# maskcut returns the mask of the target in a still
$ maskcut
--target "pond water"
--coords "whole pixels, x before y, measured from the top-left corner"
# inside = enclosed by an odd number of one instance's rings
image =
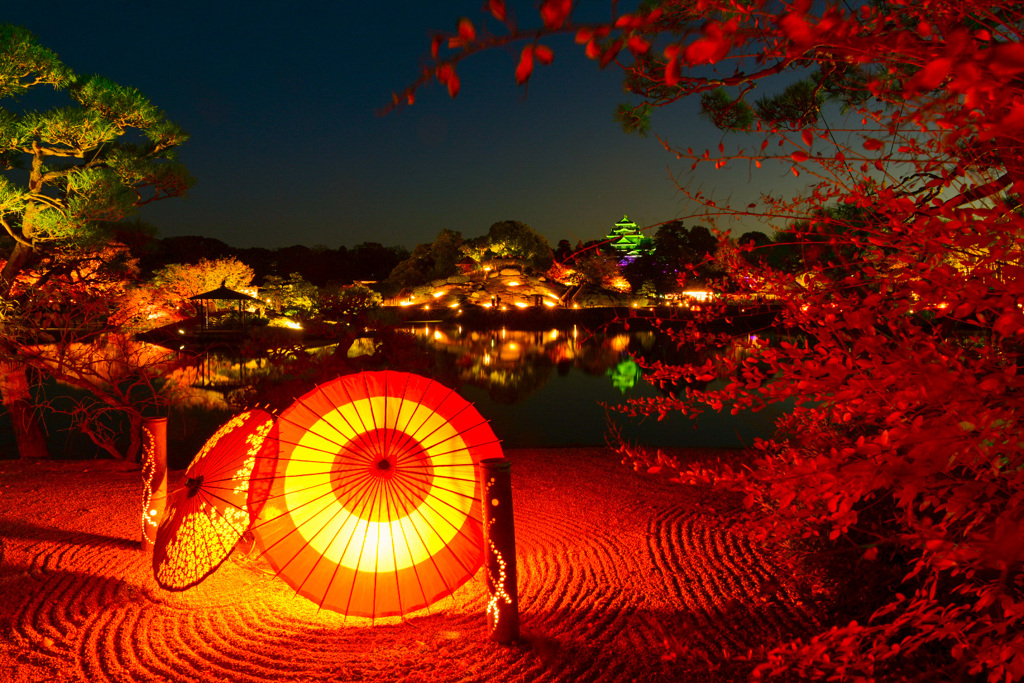
[[[539,331],[510,330],[464,330],[458,327],[425,324],[408,328],[434,350],[440,378],[456,377],[457,391],[475,405],[507,447],[548,447],[604,445],[609,418],[628,441],[663,447],[740,448],[751,445],[755,437],[770,437],[776,420],[787,406],[773,406],[758,412],[707,411],[695,419],[674,412],[660,422],[655,417],[633,418],[608,409],[634,399],[646,399],[665,394],[644,380],[633,356],[668,361],[680,359],[671,341],[651,331],[590,334],[578,329]],[[722,389],[725,381],[707,383],[708,389]]]
[[[733,416],[728,408],[719,412],[709,410],[695,419],[673,412],[660,421],[653,417],[633,418],[608,408],[626,404],[629,400],[654,398],[665,393],[643,380],[636,358],[667,362],[703,362],[678,350],[673,342],[652,331],[587,332],[584,328],[552,329],[545,331],[508,329],[464,329],[456,325],[419,324],[406,328],[432,353],[432,368],[426,372],[473,403],[506,447],[604,446],[610,420],[626,440],[655,447],[742,448],[751,445],[755,438],[772,436],[775,421],[788,406],[773,406],[761,412],[743,411]],[[183,467],[232,411],[223,400],[224,387],[219,392],[194,390],[202,401],[174,407],[169,413],[168,452],[177,467]],[[103,457],[103,453],[72,425],[66,413],[47,416],[50,451],[54,457]],[[228,380],[228,386],[245,385],[245,373],[238,373],[238,359],[220,359],[192,372],[192,381],[215,377]],[[0,414],[0,459],[18,457],[8,416]],[[40,390],[50,402],[84,393],[49,381]],[[710,382],[706,388],[721,389],[725,381]],[[259,373],[257,361],[250,361],[252,375]],[[733,351],[743,353],[743,337]]]

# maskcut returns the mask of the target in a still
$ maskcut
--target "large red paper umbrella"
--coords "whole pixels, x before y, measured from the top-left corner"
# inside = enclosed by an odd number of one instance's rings
[[[168,494],[165,513],[156,533],[153,560],[154,575],[159,585],[168,590],[183,590],[195,585],[215,570],[225,560],[256,517],[264,500],[259,496],[249,496],[249,481],[256,464],[265,462],[273,456],[267,452],[277,445],[267,437],[274,424],[273,416],[264,410],[254,409],[236,415],[223,425],[207,442],[188,467],[183,484]]]
[[[483,538],[475,466],[483,458],[501,457],[501,449],[489,425],[472,405],[446,386],[414,374],[388,371],[347,375],[315,388],[282,412],[277,422],[278,456],[266,506],[254,529],[259,547],[280,576],[299,593],[326,609],[369,618],[404,614],[423,607],[453,591],[474,575],[483,562]]]

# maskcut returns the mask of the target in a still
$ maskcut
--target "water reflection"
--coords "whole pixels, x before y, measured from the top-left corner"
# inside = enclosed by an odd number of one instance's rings
[[[699,338],[682,344],[664,333],[635,330],[593,334],[582,328],[538,332],[504,328],[491,330],[465,329],[455,326],[420,325],[406,329],[434,351],[434,377],[453,387],[476,405],[508,447],[603,445],[607,420],[612,419],[627,438],[659,446],[739,448],[750,445],[755,437],[769,437],[782,408],[774,406],[759,413],[720,411],[707,413],[695,419],[672,412],[664,418],[631,418],[605,408],[636,399],[648,400],[660,395],[680,396],[688,388],[722,389],[727,380],[712,379],[719,368],[712,366],[708,378],[661,376],[655,386],[644,380],[641,365],[703,365],[724,349],[733,361],[743,358],[757,339],[750,337]]]
[[[459,384],[467,384],[485,389],[494,402],[510,404],[522,401],[542,387],[554,373],[565,376],[574,368],[588,375],[607,375],[614,385],[623,389],[633,386],[639,377],[639,366],[627,356],[631,346],[649,347],[655,342],[652,332],[603,334],[592,334],[575,327],[565,330],[552,329],[547,331],[499,329],[483,330],[423,325],[408,330],[447,356],[454,366]]]

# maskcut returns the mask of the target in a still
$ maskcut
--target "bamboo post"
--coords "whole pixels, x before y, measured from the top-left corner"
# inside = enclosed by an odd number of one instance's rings
[[[479,472],[484,534],[485,561],[489,599],[487,605],[487,614],[491,640],[502,643],[509,643],[519,639],[519,620],[514,522],[511,489],[511,463],[503,458],[490,458],[479,461]]]
[[[152,552],[155,544],[156,532],[162,516],[167,495],[167,451],[166,447],[167,427],[167,418],[144,418],[142,425],[143,448],[142,457],[142,473],[144,481],[142,527],[142,549],[148,552]]]

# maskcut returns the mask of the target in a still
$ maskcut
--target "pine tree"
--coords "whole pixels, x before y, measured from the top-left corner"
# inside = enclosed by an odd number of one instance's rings
[[[11,412],[21,457],[43,457],[47,454],[35,421],[24,364],[19,361],[19,344],[23,337],[25,300],[32,288],[31,277],[43,277],[53,254],[67,255],[80,248],[93,248],[111,240],[111,227],[147,203],[183,194],[192,182],[182,167],[173,161],[175,149],[187,140],[187,135],[136,89],[122,86],[100,76],[84,76],[74,72],[24,28],[0,25],[0,95],[8,104],[0,113],[0,223],[4,227],[6,259],[0,272],[0,360],[0,384],[4,405]],[[41,110],[29,108],[37,92],[49,103],[56,92],[71,103]]]

